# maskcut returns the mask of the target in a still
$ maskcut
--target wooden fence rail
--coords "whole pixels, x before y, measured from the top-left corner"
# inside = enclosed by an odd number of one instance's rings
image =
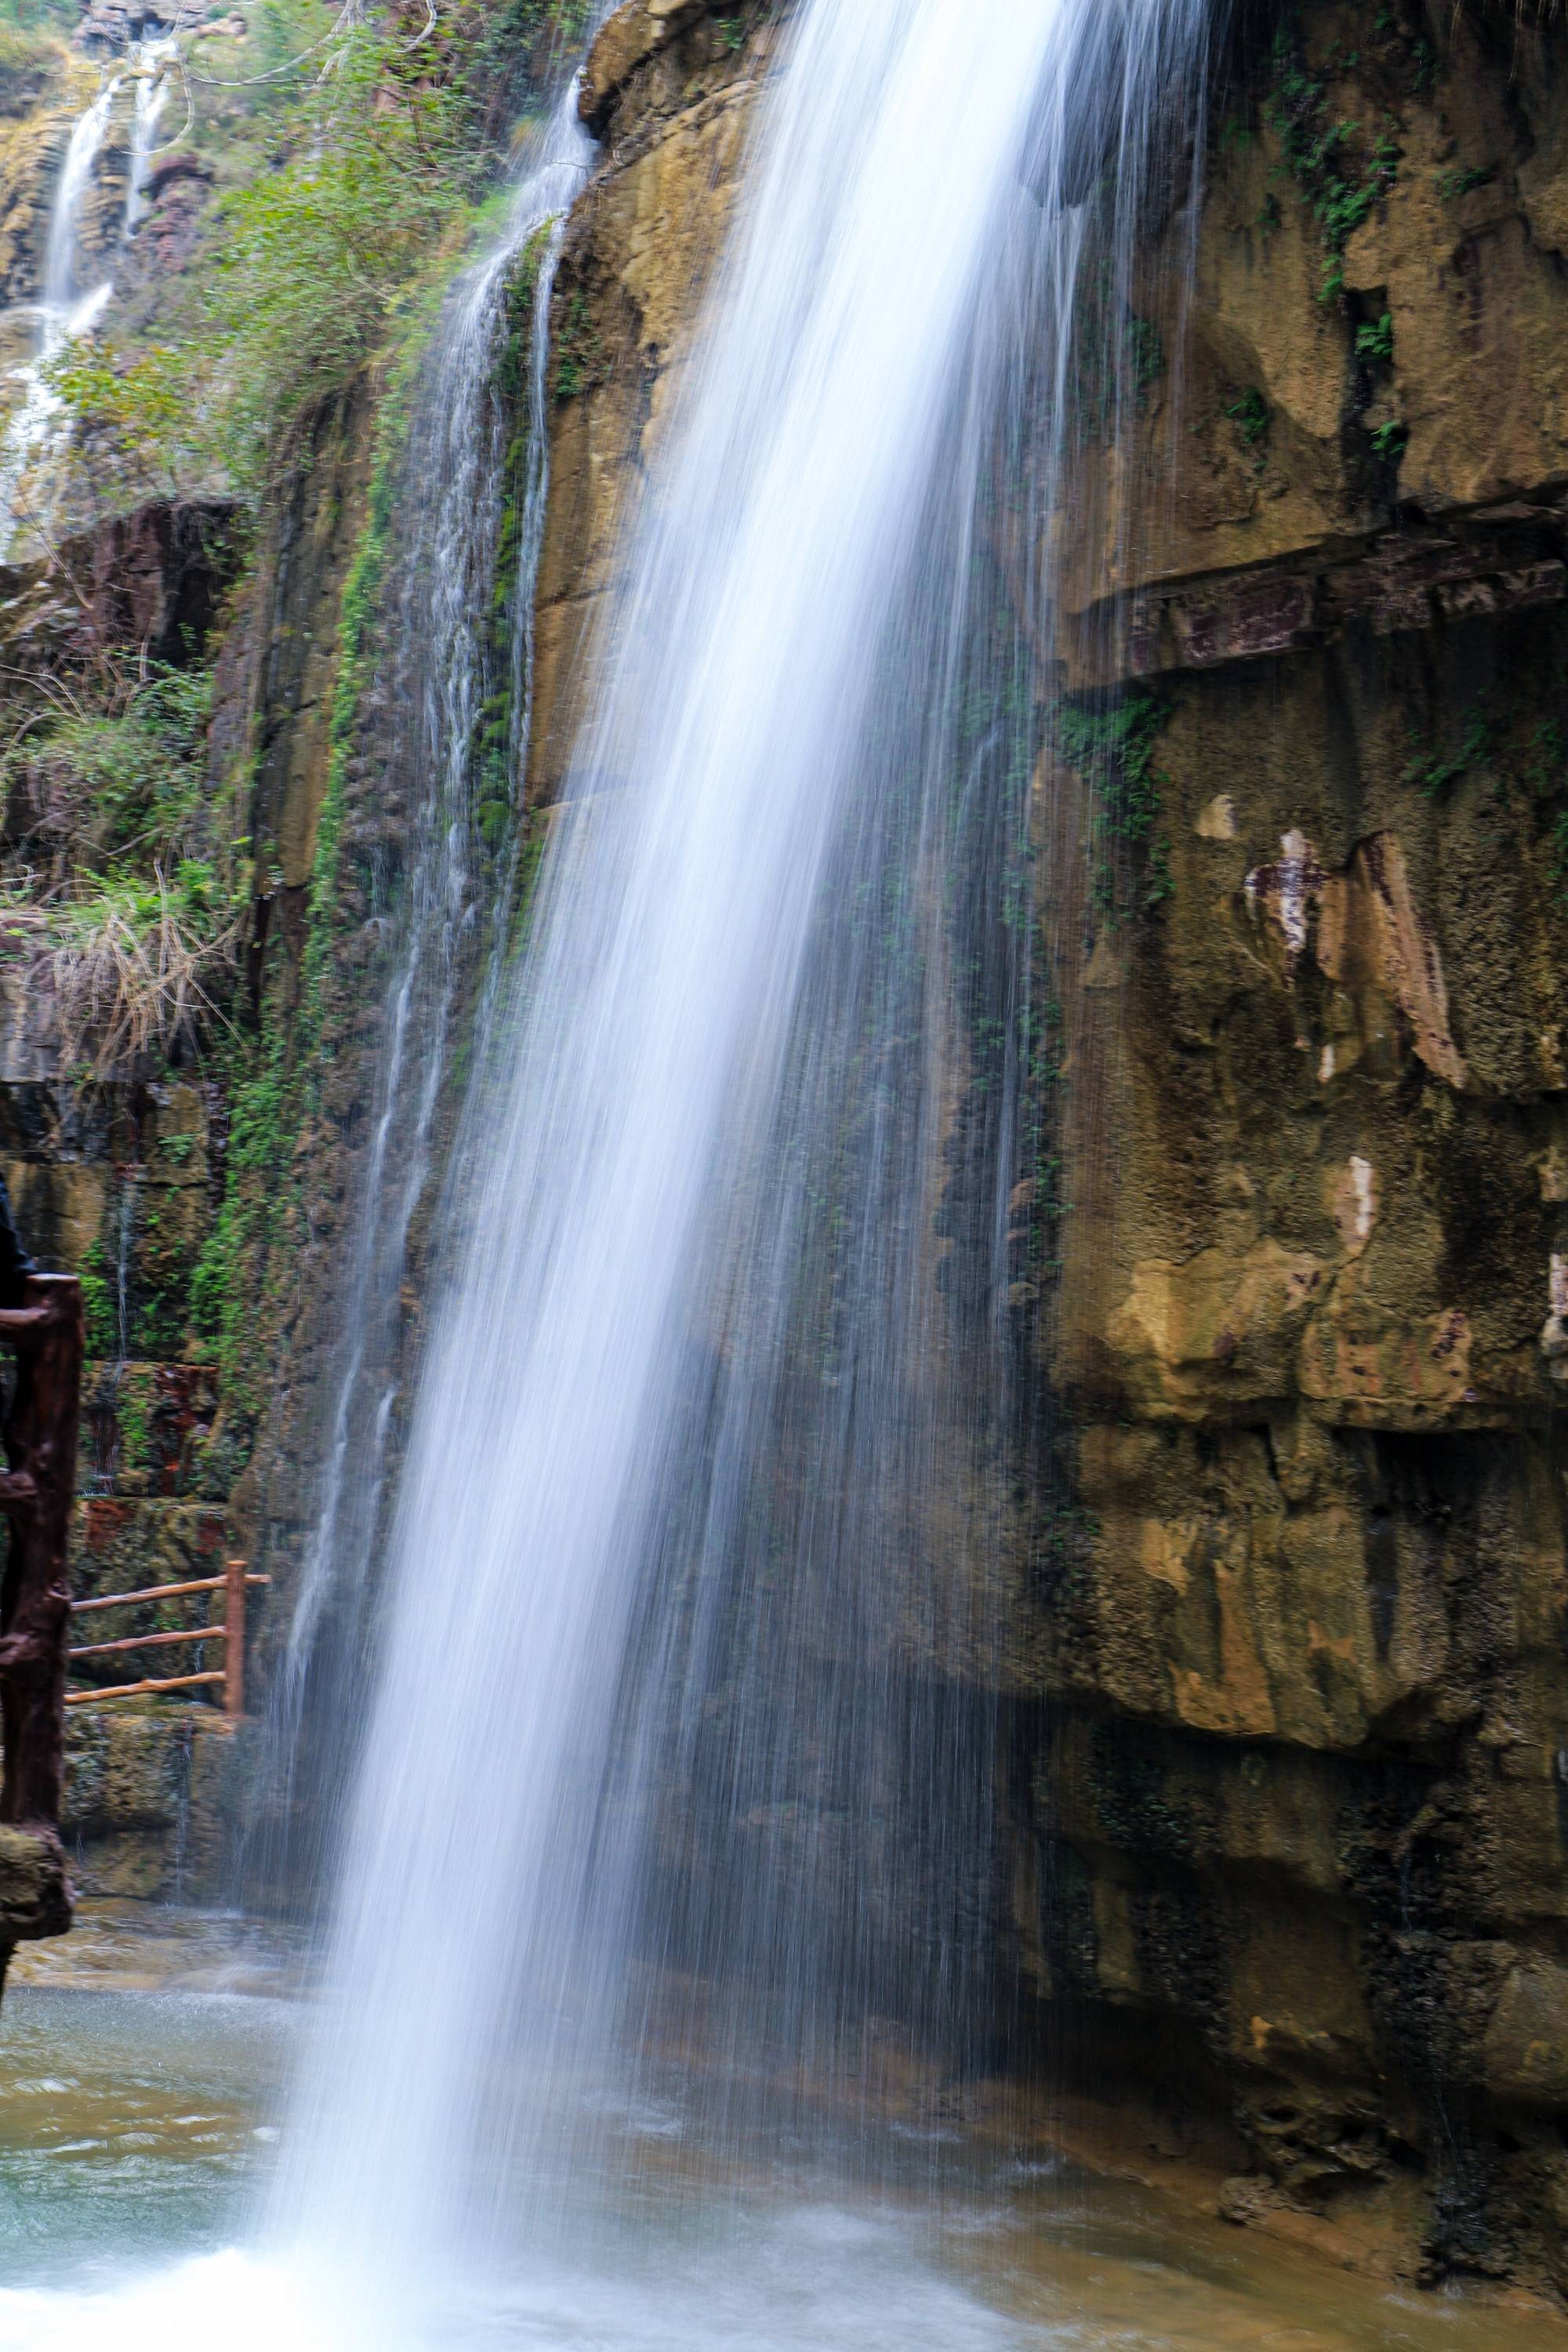
[[[247,1587],[268,1585],[268,1575],[249,1572],[245,1559],[227,1560],[223,1575],[99,1597],[71,1603],[72,1616],[212,1591],[225,1594],[222,1620],[199,1627],[132,1636],[74,1647],[68,1652],[70,1661],[151,1648],[220,1641],[226,1645],[224,1668],[67,1693],[67,1706],[222,1683],[224,1715],[233,1722],[244,1713],[246,1598]]]

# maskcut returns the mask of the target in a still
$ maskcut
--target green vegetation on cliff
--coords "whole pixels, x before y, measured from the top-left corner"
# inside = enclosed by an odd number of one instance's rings
[[[0,789],[6,813],[6,853],[0,872],[0,952],[46,969],[67,1064],[86,1074],[192,1045],[216,1018],[233,966],[242,893],[249,877],[238,797],[231,782],[215,792],[209,785],[206,739],[213,691],[211,673],[120,656],[102,647],[86,676],[51,679],[40,706],[26,715],[0,756]]]
[[[1160,906],[1171,893],[1169,846],[1161,831],[1163,796],[1154,750],[1170,716],[1166,706],[1152,695],[1130,692],[1097,708],[1064,699],[1050,713],[1050,725],[1059,756],[1080,774],[1093,797],[1096,840],[1096,898],[1102,910],[1110,915],[1127,911],[1133,901],[1148,911]]]
[[[192,487],[231,487],[255,505],[294,460],[293,431],[302,413],[341,387],[397,329],[432,270],[445,278],[502,164],[493,125],[497,92],[581,28],[584,0],[517,0],[496,15],[473,4],[443,16],[439,44],[427,43],[397,15],[346,25],[319,0],[260,0],[241,71],[220,78],[190,60],[182,68],[192,163],[216,184],[188,257],[170,282],[149,292],[97,348],[73,348],[58,371],[58,387],[75,414],[84,491],[100,508]],[[213,104],[243,89],[244,103],[215,117]]]
[[[323,1103],[329,1079],[342,1069],[367,974],[344,986],[344,942],[363,944],[365,903],[385,882],[343,845],[353,770],[371,728],[364,689],[377,665],[397,467],[420,365],[455,269],[483,225],[510,133],[539,102],[539,67],[584,27],[581,0],[442,8],[438,39],[418,39],[424,8],[344,28],[317,0],[256,0],[247,35],[188,44],[183,81],[163,114],[186,203],[175,267],[152,273],[131,258],[105,340],[75,348],[58,375],[77,425],[78,504],[42,570],[62,619],[42,661],[31,660],[0,755],[6,836],[0,869],[0,959],[23,967],[28,998],[47,1006],[85,1118],[116,1118],[123,1085],[197,1084],[207,1122],[179,1231],[136,1194],[123,1232],[115,1185],[77,1256],[96,1349],[111,1360],[124,1339],[158,1361],[216,1351],[224,1375],[222,1414],[195,1447],[200,1492],[221,1499],[246,1462],[273,1366],[268,1354],[297,1317],[300,1250],[342,1112]],[[275,614],[284,504],[317,461],[325,472],[337,590],[319,636],[326,715],[306,846],[309,879],[281,951],[267,950],[267,913],[284,889],[275,819],[263,787],[269,688],[253,669],[252,632],[284,627]],[[147,646],[131,642],[121,604],[93,585],[121,515],[152,499],[226,541],[221,609]],[[496,856],[510,840],[508,762],[516,717],[505,663],[528,444],[521,420],[538,258],[523,257],[497,388],[512,433],[476,821]],[[119,1297],[129,1245],[134,1297],[126,1332]],[[154,196],[145,249],[169,232]]]
[[[286,1272],[271,1244],[299,1206],[300,1135],[314,1107],[321,1076],[321,1033],[333,942],[340,923],[338,887],[346,767],[360,716],[369,633],[376,617],[391,518],[391,477],[405,413],[399,403],[384,408],[364,520],[341,601],[325,789],[317,824],[304,942],[291,1020],[279,1005],[258,1040],[236,1041],[226,1068],[231,1106],[226,1186],[218,1213],[192,1279],[193,1326],[200,1337],[216,1342],[233,1442],[240,1443],[261,1402],[252,1384],[257,1314]]]

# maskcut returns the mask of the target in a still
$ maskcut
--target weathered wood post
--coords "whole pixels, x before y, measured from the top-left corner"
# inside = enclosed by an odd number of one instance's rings
[[[13,1345],[16,1358],[15,1390],[3,1433],[7,1467],[0,1475],[0,1511],[10,1522],[9,1551],[0,1586],[0,1717],[5,1770],[0,1784],[0,1984],[16,1941],[63,1933],[71,1922],[71,1895],[58,1835],[64,1752],[64,1702],[71,1607],[66,1560],[74,1490],[84,1331],[79,1284],[75,1277],[28,1273],[19,1280],[19,1304],[0,1308],[0,1339]]]
[[[225,1562],[225,1619],[227,1630],[225,1650],[224,1712],[230,1723],[238,1722],[244,1713],[247,1561],[230,1559]]]

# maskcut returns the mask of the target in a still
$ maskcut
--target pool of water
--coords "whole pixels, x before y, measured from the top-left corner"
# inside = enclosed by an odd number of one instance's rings
[[[26,1958],[0,2016],[0,2352],[1565,2352],[1568,2328],[1519,2311],[1392,2292],[1166,2206],[1148,2189],[958,2153],[940,2200],[916,2185],[873,2195],[847,2189],[821,2158],[782,2161],[720,2194],[686,2137],[680,2101],[628,2119],[627,2141],[642,2143],[625,2181],[584,2183],[579,2232],[547,2253],[523,2247],[503,2273],[446,2279],[421,2300],[354,2271],[348,2248],[301,2259],[247,2250],[268,2171],[289,2154],[275,2117],[300,2001],[298,1954],[237,1922],[102,1906],[68,1943]],[[931,2181],[929,2153],[911,2163],[910,2183]]]
[[[284,1949],[260,1941],[242,1922],[206,1916],[148,1913],[145,1905],[89,1906],[71,1937],[19,1954],[0,2011],[0,2280],[7,2289],[118,2275],[154,2250],[180,2252],[220,2245],[249,2198],[277,2137],[271,2121],[295,2003]]]

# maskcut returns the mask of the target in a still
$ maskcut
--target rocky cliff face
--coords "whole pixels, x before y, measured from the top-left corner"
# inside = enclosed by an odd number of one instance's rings
[[[54,963],[35,916],[11,901],[0,936],[0,1163],[30,1247],[45,1265],[81,1275],[89,1345],[75,1549],[75,1591],[82,1598],[217,1573],[226,1547],[223,1493],[204,1459],[218,1396],[211,1349],[193,1340],[188,1284],[221,1199],[226,1116],[221,1092],[197,1064],[176,1060],[114,1072],[84,1087],[62,1014]],[[138,642],[154,663],[205,640],[234,565],[225,509],[149,509],[68,547],[61,573],[37,564],[0,571],[0,599],[10,711],[24,740],[34,690],[68,694],[103,645]],[[116,1713],[73,1715],[64,1832],[82,1891],[142,1895],[212,1885],[225,1729],[211,1710],[196,1706],[138,1723]],[[117,1637],[205,1620],[205,1599],[195,1605],[144,1604],[114,1620]],[[15,771],[7,777],[8,824],[25,833],[26,784]],[[122,1660],[104,1657],[85,1670],[99,1684],[127,1679]]]
[[[1100,2067],[1157,2085],[1204,2074],[1246,2152],[1227,2200],[1239,2215],[1290,2203],[1348,2218],[1414,2213],[1429,2270],[1543,2275],[1561,2291],[1568,2068],[1564,1929],[1568,1666],[1561,1409],[1565,1349],[1563,964],[1568,947],[1568,516],[1561,377],[1568,55],[1560,29],[1496,13],[1308,6],[1249,25],[1220,93],[1190,308],[1173,309],[1151,255],[1150,303],[1174,363],[1143,420],[1148,459],[1174,456],[1165,509],[1141,541],[1114,536],[1121,488],[1109,460],[1087,491],[1124,564],[1120,628],[1082,611],[1073,684],[1110,688],[1082,709],[1133,710],[1161,809],[1143,908],[1130,920],[1047,918],[1063,1006],[1064,1266],[1043,1373],[1069,1407],[1074,1499],[1017,1683],[1047,1703],[1021,1733],[1020,1777],[1049,1896],[1019,1918],[1028,1969]],[[1075,778],[1044,829],[1079,820],[1114,783],[1119,751]]]
[[[750,114],[776,37],[771,8],[733,15],[677,0],[643,0],[612,16],[591,55],[583,113],[605,145],[605,163],[573,215],[553,314],[552,489],[539,585],[537,682],[528,791],[535,803],[553,799],[591,685],[587,650],[616,556],[618,526],[641,478],[693,336],[704,292],[721,251],[738,186]]]

